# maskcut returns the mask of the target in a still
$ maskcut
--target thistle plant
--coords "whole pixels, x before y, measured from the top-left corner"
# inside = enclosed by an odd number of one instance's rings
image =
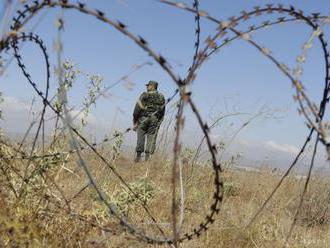
[[[92,106],[96,106],[97,95],[98,97],[104,89],[103,84],[103,77],[99,75],[95,75],[87,73],[85,73],[78,68],[76,64],[68,60],[63,63],[63,74],[64,78],[63,83],[63,87],[65,87],[65,91],[68,92],[73,88],[74,84],[78,79],[79,76],[83,76],[88,78],[87,88],[88,90],[87,96],[85,96],[82,105],[82,109],[79,114],[82,113],[81,121],[82,127],[86,126],[87,122],[87,118],[90,112]],[[61,102],[58,99],[54,104],[54,108],[61,113],[62,109]],[[58,89],[58,93],[59,91],[61,89]]]
[[[111,147],[111,157],[113,161],[117,160],[121,153],[121,148],[124,141],[123,133],[117,130],[115,130],[113,134],[114,140],[114,141]]]
[[[145,178],[139,178],[139,179],[133,182],[129,183],[130,188],[139,196],[140,201],[142,201],[145,205],[149,203],[154,197],[156,193],[157,189],[156,186]],[[125,188],[122,189],[115,192],[112,198],[112,203],[113,201],[116,205],[118,209],[122,214],[127,215],[129,211],[129,209],[134,208],[134,204],[138,204],[136,197],[129,191]]]
[[[76,80],[77,76],[80,72],[79,70],[75,68],[75,66],[72,62],[68,61],[65,61],[62,66],[63,70],[63,74],[64,80],[63,78],[63,83],[62,87],[64,87],[67,93],[71,88],[72,88],[74,83]],[[55,109],[59,112],[63,111],[62,110],[62,104],[59,97],[56,100],[53,105]],[[60,91],[60,86],[57,91],[58,93],[57,92],[58,96]]]
[[[86,124],[85,119],[88,115],[90,112],[91,106],[96,106],[97,95],[99,95],[104,89],[104,87],[102,85],[103,81],[103,77],[102,77],[99,75],[91,75],[87,74],[85,75],[89,78],[88,89],[88,94],[84,99],[83,103],[84,111],[83,110],[84,117],[82,120],[82,124],[84,125]]]
[[[249,228],[269,202],[299,160],[312,136],[313,132],[317,131],[317,139],[314,146],[314,150],[303,192],[300,197],[300,202],[294,215],[293,222],[284,244],[279,246],[287,246],[307,191],[317,149],[318,142],[322,141],[330,153],[330,141],[329,126],[323,119],[329,99],[330,79],[330,57],[325,38],[320,27],[324,24],[329,22],[329,18],[319,13],[312,13],[306,14],[292,6],[275,5],[257,6],[250,10],[244,10],[238,15],[231,17],[227,20],[215,18],[199,8],[199,0],[194,0],[192,6],[174,1],[161,0],[160,2],[191,13],[195,16],[195,47],[191,65],[187,65],[188,71],[186,75],[182,77],[169,62],[166,55],[162,55],[152,49],[152,45],[140,35],[132,33],[127,25],[110,17],[101,9],[90,8],[84,3],[66,0],[51,1],[19,1],[25,3],[13,16],[11,26],[8,25],[8,32],[4,32],[0,42],[0,51],[13,50],[18,66],[23,73],[27,81],[42,100],[44,107],[43,115],[47,107],[53,110],[55,105],[57,118],[62,119],[68,128],[72,147],[77,154],[77,162],[83,169],[95,194],[111,214],[118,218],[128,232],[140,239],[156,245],[161,244],[171,244],[175,247],[179,247],[179,242],[198,237],[204,232],[208,230],[210,225],[215,222],[215,216],[223,211],[219,208],[223,200],[223,193],[230,195],[235,195],[235,189],[233,184],[224,185],[222,179],[222,164],[218,154],[220,149],[221,159],[231,142],[222,145],[214,144],[211,139],[210,132],[211,127],[202,118],[201,109],[196,105],[191,96],[190,86],[195,80],[202,65],[225,46],[240,39],[254,47],[290,80],[296,91],[294,98],[299,103],[299,113],[304,116],[308,125],[312,129],[300,151],[281,179],[267,199],[245,227]],[[177,88],[174,95],[168,99],[167,103],[171,101],[176,94],[181,93],[176,118],[171,182],[172,208],[172,236],[164,235],[160,238],[152,233],[142,231],[120,216],[139,203],[143,207],[153,198],[155,187],[144,178],[128,184],[117,170],[97,150],[96,145],[92,144],[81,134],[79,129],[86,125],[87,116],[90,112],[91,106],[95,106],[96,100],[102,88],[102,78],[98,76],[90,76],[81,72],[71,63],[67,62],[63,65],[64,71],[59,74],[62,102],[50,103],[48,96],[48,85],[45,93],[40,90],[24,64],[24,60],[20,53],[21,47],[18,42],[31,42],[41,49],[45,59],[48,81],[50,76],[49,70],[50,64],[45,44],[39,36],[33,33],[27,34],[21,31],[27,30],[25,24],[45,8],[49,9],[57,7],[67,11],[74,10],[82,14],[91,16],[104,24],[109,25],[128,39],[132,41],[161,66],[175,84]],[[190,221],[184,223],[192,228],[182,227],[185,207],[182,194],[181,205],[177,196],[181,184],[180,180],[181,150],[185,108],[189,107],[192,111],[204,136],[201,146],[205,143],[210,154],[214,180],[206,180],[213,189],[212,199],[208,207],[208,211],[195,228]],[[253,39],[252,34],[259,30],[278,24],[288,23],[290,21],[302,21],[313,29],[313,33],[305,45],[301,54],[297,59],[297,65],[292,72],[288,66],[277,59],[269,49]],[[325,86],[322,99],[318,107],[311,101],[300,79],[307,52],[314,39],[320,41],[326,66],[325,75]],[[115,193],[114,200],[119,208],[119,212],[109,204],[97,182],[93,177],[88,165],[91,161],[84,158],[78,145],[79,140],[83,142],[96,157],[100,161],[112,170],[121,183],[123,189]],[[66,93],[73,87],[74,82],[78,81],[78,76],[88,77],[87,94],[82,103],[84,108],[75,117],[81,117],[82,127],[75,128],[66,111],[67,101]],[[51,159],[36,160],[29,157],[24,174],[28,171],[28,167],[32,164],[37,168],[36,175],[46,175],[45,171],[50,169]],[[201,27],[199,21],[202,18],[214,23],[217,27],[216,31],[205,35],[205,43],[200,40]],[[18,231],[11,228],[9,241],[4,243],[0,240],[0,246],[9,246],[16,247],[37,245],[26,243],[19,243],[20,237],[14,232]],[[58,53],[58,69],[62,70],[61,61],[62,44],[60,34],[63,29],[63,19],[59,18],[57,23],[58,35],[58,41],[55,45]],[[33,190],[34,195],[38,197],[44,195],[44,180],[38,176],[38,182],[31,180],[29,187],[33,184],[38,184],[34,189],[38,189],[40,184],[40,191]],[[31,205],[40,203],[33,197],[26,205],[26,210],[17,204],[20,213],[31,214]],[[122,136],[118,136],[113,146],[114,158],[118,158],[122,142]],[[246,30],[248,24],[240,25],[255,20],[259,15],[265,15],[266,22],[256,22]],[[29,235],[24,240],[40,240],[39,246],[48,242],[46,238]],[[35,223],[35,216],[28,220],[20,215],[19,224]],[[75,245],[86,246],[86,242],[81,244],[79,239],[88,236],[79,231]],[[34,156],[37,146],[38,134],[36,136],[29,156]],[[44,114],[41,119],[37,134],[44,128]],[[182,157],[191,161],[191,151],[187,150]],[[16,1],[5,0],[7,11]],[[235,163],[240,157],[234,155],[228,163]],[[4,207],[0,211],[0,217],[9,215],[7,210],[2,214]],[[71,230],[77,228],[70,228],[70,238],[64,239],[66,244],[73,236]],[[8,201],[3,201],[0,197],[0,205],[6,206]],[[21,185],[28,183],[25,174]],[[133,84],[129,83],[125,85],[129,90]],[[155,225],[158,218],[151,218]],[[59,235],[55,235],[52,240],[59,239]],[[149,209],[145,208],[145,213],[150,213]],[[10,216],[18,216],[13,211]],[[266,14],[275,16],[267,18]],[[71,113],[74,108],[68,108]],[[64,111],[66,118],[62,118]],[[0,189],[0,196],[4,193]],[[216,242],[217,247],[222,245]],[[248,216],[244,215],[243,220]],[[21,145],[18,150],[22,150]],[[186,229],[186,233],[181,232]],[[42,219],[41,223],[46,222]]]

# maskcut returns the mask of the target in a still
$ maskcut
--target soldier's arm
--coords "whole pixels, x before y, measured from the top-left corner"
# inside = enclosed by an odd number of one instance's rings
[[[136,102],[135,107],[133,113],[133,123],[135,124],[137,121],[139,117],[140,110],[138,105]]]
[[[136,123],[138,120],[140,116],[142,111],[145,107],[144,108],[142,101],[143,103],[143,99],[145,95],[145,93],[142,93],[139,98],[136,104],[135,103],[135,107],[133,113],[133,123]]]
[[[160,95],[160,104],[161,102],[160,106],[159,115],[159,120],[163,120],[165,113],[165,107],[166,107],[165,103],[165,99],[163,95],[161,93]]]

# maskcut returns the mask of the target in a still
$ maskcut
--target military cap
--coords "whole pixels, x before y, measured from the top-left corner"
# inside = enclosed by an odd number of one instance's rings
[[[157,90],[158,84],[158,82],[151,80],[146,84],[146,86],[150,85],[154,85]]]

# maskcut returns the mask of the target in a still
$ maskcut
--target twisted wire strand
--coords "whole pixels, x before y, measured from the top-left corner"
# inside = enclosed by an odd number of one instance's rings
[[[296,221],[296,216],[300,209],[304,198],[309,181],[310,175],[310,173],[313,167],[315,156],[315,152],[317,151],[315,150],[313,155],[307,179],[304,187],[304,191],[295,215],[294,220],[291,226],[290,230],[288,234],[287,239],[288,240],[292,232],[293,226],[295,225]],[[297,85],[295,79],[290,75],[288,71],[283,68],[271,55],[267,54],[267,57],[271,59],[281,70],[286,76],[287,75],[294,85]],[[310,102],[308,102],[308,99],[304,92],[297,89],[297,93],[298,95],[298,91],[304,97],[307,102],[308,106],[310,107],[312,106]],[[317,26],[307,21],[316,31],[317,27]],[[321,101],[320,105],[323,103],[327,96],[328,95],[324,95],[324,97]],[[249,222],[249,226],[252,223],[256,216],[254,216],[252,220]],[[328,55],[326,52],[325,57],[327,61],[328,59]],[[255,44],[254,44],[259,50],[263,49],[259,47]],[[322,114],[318,121],[322,120],[323,116]],[[321,107],[320,111],[325,111],[325,107],[324,110]],[[327,75],[326,77],[326,84],[328,84],[327,79]],[[303,108],[303,107],[300,101],[300,107]],[[325,47],[323,42],[321,41],[323,47]],[[315,146],[316,150],[317,144],[318,140]],[[291,170],[292,167],[291,167],[287,170]],[[326,86],[324,90],[326,93]],[[328,69],[326,73],[327,74],[328,74]],[[329,62],[325,63],[328,64],[328,63]],[[263,208],[264,204],[262,207]]]
[[[285,245],[287,245],[292,234],[294,228],[297,222],[298,218],[298,214],[299,214],[302,207],[302,205],[306,195],[308,186],[310,182],[311,174],[314,166],[316,154],[320,138],[318,133],[316,139],[314,146],[311,161],[308,170],[306,180],[304,184],[303,191],[300,197],[300,199],[298,205],[298,206],[295,211],[292,223],[291,222],[290,228],[286,236]]]
[[[70,121],[70,117],[67,112],[63,115],[53,108],[47,97],[47,92],[45,97],[32,80],[27,72],[17,53],[18,48],[15,44],[15,38],[20,29],[40,10],[44,8],[60,7],[66,9],[73,9],[85,14],[95,17],[101,21],[109,24],[134,42],[145,51],[166,71],[176,84],[178,88],[174,94],[180,93],[180,106],[177,118],[177,130],[174,157],[172,181],[176,179],[177,172],[176,169],[180,145],[179,140],[182,123],[183,109],[186,104],[192,109],[204,134],[209,151],[211,155],[215,179],[214,180],[215,190],[213,198],[213,202],[210,208],[210,212],[202,223],[190,233],[179,236],[176,230],[176,221],[173,219],[173,239],[158,239],[147,235],[125,221],[119,220],[130,232],[148,242],[153,243],[161,244],[165,243],[177,245],[177,243],[198,236],[204,231],[208,229],[209,224],[214,222],[215,214],[219,213],[223,195],[222,190],[223,184],[220,176],[221,168],[221,164],[217,162],[216,154],[217,150],[216,146],[212,144],[209,134],[210,128],[203,121],[197,107],[192,100],[191,93],[187,90],[187,86],[193,82],[197,71],[205,61],[221,47],[236,39],[240,38],[244,39],[274,63],[280,70],[285,75],[289,78],[295,87],[298,96],[302,96],[308,107],[312,109],[313,106],[308,97],[300,88],[300,84],[294,79],[286,67],[280,63],[270,54],[268,50],[260,46],[250,38],[248,34],[252,32],[268,26],[295,20],[301,20],[311,26],[313,30],[317,30],[319,26],[317,22],[323,18],[319,13],[315,13],[310,16],[305,16],[302,11],[297,10],[293,7],[286,8],[281,5],[274,7],[270,4],[265,7],[255,7],[255,10],[249,12],[243,11],[241,16],[230,18],[229,22],[220,21],[204,12],[199,10],[198,5],[198,0],[194,1],[193,9],[181,3],[175,3],[165,0],[159,1],[196,14],[196,36],[195,55],[193,59],[192,65],[189,69],[187,77],[183,80],[172,71],[170,66],[164,57],[154,52],[149,46],[146,40],[129,32],[125,24],[108,19],[102,11],[88,9],[84,3],[73,4],[66,0],[56,1],[45,0],[41,2],[34,1],[34,5],[30,6],[26,4],[23,11],[18,11],[18,16],[13,18],[12,32],[6,37],[0,41],[0,52],[4,49],[8,49],[8,44],[12,41],[17,61],[22,70],[24,75],[35,90],[42,99],[44,103],[44,108],[48,107],[55,112],[56,115],[65,121],[70,132],[73,142],[72,146],[77,152],[79,160],[79,164],[83,166],[86,174],[103,202],[108,208],[110,212],[116,216],[116,212],[102,195],[102,193],[94,182],[92,177],[85,162],[82,158],[80,152],[82,150],[75,137],[76,136],[104,162],[129,190],[130,188],[124,180],[101,154],[99,154],[95,147],[91,144],[75,129]],[[267,21],[260,26],[251,28],[245,32],[237,31],[235,28],[240,22],[264,14],[272,14],[272,12],[288,14],[294,18],[288,19],[279,19],[274,22]],[[324,54],[326,70],[325,87],[318,114],[314,116],[318,122],[322,122],[328,100],[328,94],[330,89],[329,74],[329,53],[322,33],[318,35]],[[214,36],[207,39],[207,45],[199,52],[200,26],[199,21],[200,17],[204,17],[213,22],[219,24],[220,30]],[[281,179],[279,183],[257,213],[252,219],[250,223],[258,216],[275,193],[296,163],[303,152],[314,131],[320,131],[312,127],[306,140],[299,153]],[[232,38],[226,38],[221,46],[216,44],[216,40],[223,36],[227,29],[236,35]],[[310,168],[311,172],[313,165],[313,156]],[[176,186],[173,182],[173,191],[175,192]],[[173,198],[174,210],[176,209],[175,202]],[[134,196],[138,199],[138,195],[132,192]],[[303,107],[302,102],[299,101],[300,107]],[[305,186],[307,188],[309,180],[307,180]],[[43,121],[41,121],[39,126],[43,125]],[[175,218],[175,210],[172,217]],[[62,99],[65,105],[65,99]],[[31,160],[32,154],[29,155]]]
[[[82,154],[80,153],[79,144],[73,132],[73,125],[71,117],[68,111],[67,105],[68,101],[66,88],[63,79],[63,71],[61,57],[62,49],[57,51],[58,69],[58,76],[60,88],[59,89],[59,99],[63,108],[63,115],[60,116],[64,124],[68,129],[70,137],[70,146],[77,150],[77,155],[78,157],[77,164],[82,167],[89,181],[89,184],[93,187],[101,201],[103,202],[108,209],[110,214],[114,216],[119,220],[120,224],[124,226],[131,233],[148,242],[149,240],[148,236],[145,235],[143,231],[138,229],[138,228],[127,222],[125,218],[120,216],[114,204],[108,201],[106,196],[98,186],[95,181],[88,166],[86,161],[82,158]],[[164,233],[157,223],[155,218],[151,215],[150,211],[142,201],[142,207],[143,207],[149,216],[156,225],[160,232],[164,235]],[[62,28],[58,28],[58,34],[57,41],[61,48],[62,48],[61,34]],[[136,193],[130,188],[126,182],[128,188],[135,196],[139,200]]]
[[[317,132],[316,139],[309,168],[307,174],[302,193],[300,197],[299,203],[294,215],[294,217],[285,241],[285,245],[287,245],[291,236],[298,219],[298,216],[302,208],[310,181],[313,168],[315,163],[315,159],[319,142],[321,141],[327,147],[326,135],[322,131],[324,130],[319,130],[313,123],[309,123]],[[315,37],[319,36],[321,32],[318,27],[312,34],[308,41],[304,44],[302,55],[300,55],[300,59],[297,60],[297,70],[302,68],[302,64],[307,55],[308,49],[311,44],[312,44]],[[310,109],[315,118],[315,122],[320,124],[320,128],[322,125],[323,113],[315,113],[317,110],[313,109]],[[301,110],[307,120],[310,121],[305,110],[302,106],[301,100],[298,94],[297,96],[299,103],[300,101]],[[326,95],[326,90],[324,90],[324,99],[329,98]],[[299,80],[299,74],[298,74],[296,80]],[[324,24],[323,20],[320,26]],[[322,105],[322,102],[319,104]],[[324,109],[325,112],[325,106]]]
[[[157,224],[155,219],[154,218],[151,214],[147,207],[141,200],[138,194],[135,193],[125,181],[104,157],[101,158],[114,173],[119,179],[130,191],[137,200],[142,203],[142,206],[153,221]],[[46,105],[47,105],[62,118],[64,117],[49,103],[49,102],[43,95],[42,93],[38,95],[43,99],[43,100]],[[82,137],[80,133],[75,129],[72,127],[70,127],[70,130],[74,130],[74,131],[78,136],[81,139],[86,143],[88,143],[89,147],[90,148],[92,147],[91,146],[87,141],[86,139]],[[140,232],[136,230],[138,232],[136,232],[130,228],[130,224],[127,224],[126,221],[121,221],[121,225],[122,224],[126,226],[134,233],[140,234]],[[37,88],[35,82],[34,84],[32,80],[29,76],[28,78],[30,79],[29,82],[38,92],[40,92]],[[24,75],[27,75],[27,72],[25,70],[25,67],[20,61],[19,66],[25,72]],[[23,177],[25,178],[22,182],[22,183],[27,184],[31,178],[27,178]],[[96,154],[100,157],[101,155],[98,153]],[[95,148],[93,148],[94,150],[92,151],[96,152]],[[118,213],[116,213],[117,217],[119,217]],[[109,206],[109,203],[105,205]],[[149,239],[150,238],[144,237],[145,238]],[[75,148],[77,151],[78,152],[77,148]]]
[[[31,158],[32,159],[38,159],[56,157],[58,156],[72,154],[76,152],[76,150],[67,150],[69,151],[57,152],[48,154],[38,155],[37,154],[30,156],[26,154],[21,154],[21,156],[17,156],[17,154],[5,157],[1,157],[4,159],[8,159],[23,160]],[[130,127],[125,130],[126,131],[121,131],[120,133],[116,134],[114,134],[112,138],[105,138],[99,142],[97,143],[92,143],[92,146],[100,146],[105,143],[110,142],[116,138],[120,135],[123,135],[129,132],[132,128]],[[30,125],[25,134],[17,149],[21,149],[29,132],[33,126],[36,122],[37,121],[33,121]],[[106,92],[110,87],[107,87],[104,91],[97,95],[97,98]],[[84,109],[81,109],[79,113],[75,115],[72,119],[75,120]],[[55,133],[58,135],[53,135],[57,136],[64,132],[64,128],[61,128],[59,133]],[[55,138],[50,145],[50,147],[56,142],[57,138],[55,137]],[[85,150],[88,146],[84,146],[79,149],[84,150]],[[59,116],[57,114],[55,118]],[[5,145],[9,146],[11,145],[7,144]],[[57,131],[58,128],[54,130]],[[54,96],[52,100],[55,98]],[[127,76],[122,77],[123,78]]]
[[[170,70],[165,59],[161,56],[156,56],[154,52],[145,44],[147,44],[145,40],[141,38],[138,38],[132,34],[128,32],[125,25],[121,23],[115,23],[105,18],[103,13],[99,11],[87,10],[84,5],[83,7],[80,3],[77,7],[77,5],[70,4],[66,1],[64,2],[62,1],[57,3],[53,2],[49,2],[48,5],[50,7],[60,6],[64,8],[72,8],[96,17],[101,20],[110,24],[127,36],[135,41],[139,46],[148,51],[149,55],[155,58],[155,59],[166,71],[170,73],[170,75],[176,82],[179,86],[182,85],[182,81],[180,78],[176,79],[174,75]],[[193,234],[186,233],[184,236],[186,238],[181,238],[180,241],[182,241],[185,239],[190,239],[194,236],[199,236],[202,230],[206,230],[206,225],[213,222],[212,216],[217,212],[219,212],[219,208],[217,206],[219,199],[222,200],[222,197],[214,196],[215,200],[215,204],[212,204],[210,208],[211,210],[211,214],[207,216],[205,223],[201,223],[198,228],[194,228]],[[21,24],[20,18],[24,17],[21,15],[15,19],[15,23],[14,27],[20,27],[20,22]],[[221,184],[217,179],[218,177],[216,176],[217,183],[216,188],[216,195],[220,192],[218,188]],[[33,9],[33,15],[38,9],[39,11],[42,7],[35,6]],[[214,153],[217,147],[213,145],[212,148],[209,148],[210,152]],[[219,168],[216,162],[214,160],[214,168],[218,169]],[[204,129],[207,127],[204,124],[200,126]],[[82,137],[78,135],[79,138],[83,138]],[[86,144],[87,141],[83,139]],[[46,4],[42,6],[47,6]],[[207,131],[204,132],[207,133]]]
[[[193,57],[192,63],[188,71],[190,71],[193,66],[194,68],[194,66],[197,61],[197,57],[199,52],[200,42],[201,28],[200,21],[199,4],[200,0],[193,0],[193,6],[195,10],[195,26],[196,24],[195,31],[195,42],[194,47],[195,45],[195,51]]]
[[[32,82],[31,77],[26,71],[25,66],[22,62],[22,58],[18,51],[18,47],[17,44],[19,40],[27,41],[27,39],[35,43],[39,46],[43,53],[45,59],[46,69],[46,84],[45,99],[48,100],[49,89],[50,71],[50,67],[47,52],[42,40],[38,36],[31,34],[27,35],[23,32],[21,35],[13,37],[11,41],[11,45],[14,51],[14,55],[16,59],[18,64],[21,68],[24,75],[29,81],[36,90],[37,88],[34,82]],[[32,155],[36,146],[40,131],[44,133],[44,119],[45,114],[47,106],[45,103],[43,106],[41,117],[37,129],[35,136],[33,140],[31,149],[30,156]],[[28,176],[28,170],[33,160],[29,159],[28,160],[25,167],[24,174],[24,178],[21,184],[21,193],[23,193],[22,189],[24,184],[25,184],[25,180]],[[43,148],[44,146],[44,135],[43,134],[42,143]],[[40,90],[37,94],[43,94]]]
[[[102,226],[94,221],[85,216],[78,213],[70,206],[71,201],[75,199],[82,191],[86,189],[86,187],[90,185],[85,186],[69,199],[67,199],[64,195],[64,194],[58,185],[53,181],[52,180],[52,184],[54,184],[55,188],[60,192],[63,199],[64,199],[66,208],[67,208],[67,212],[66,213],[75,218],[101,230],[116,235],[117,231],[113,229],[111,229],[105,226]],[[61,201],[51,193],[50,194],[46,193],[45,194],[42,198],[43,198],[49,202],[53,203],[55,207],[62,210],[64,208]],[[19,197],[13,185],[9,185],[9,186],[14,193],[15,197]],[[20,177],[22,179],[23,177],[12,167],[10,167],[14,173]],[[4,167],[1,166],[1,171],[7,176],[7,172]],[[6,163],[5,165],[9,166],[10,162],[10,160],[6,160],[5,159]],[[51,180],[51,178],[46,175],[44,176],[48,179]],[[33,186],[34,183],[30,183],[30,186]]]
[[[219,33],[215,35],[213,39],[209,40],[208,46],[217,49],[214,40],[218,38],[224,30],[228,28],[238,36],[242,37],[242,33],[231,27],[236,26],[241,19],[247,20],[253,15],[259,15],[263,13],[271,13],[275,11],[280,13],[285,12],[292,16],[303,20],[316,31],[319,25],[311,20],[319,20],[319,14],[317,13],[313,14],[312,17],[305,17],[302,11],[297,11],[291,6],[288,10],[281,5],[277,8],[273,8],[271,4],[265,8],[255,7],[255,11],[247,12],[243,11],[241,16],[237,18],[232,17],[229,23],[230,24],[217,21],[216,19],[203,12],[203,16],[221,25],[221,28]],[[327,44],[323,37],[323,32],[318,37],[324,53],[326,71],[324,92],[323,97],[320,103],[319,114],[321,116],[316,118],[321,121],[325,112],[326,102],[328,100],[329,86],[329,53],[326,48]],[[292,82],[297,89],[297,93],[302,94],[308,105],[312,109],[312,104],[310,103],[308,98],[303,91],[299,91],[299,86],[295,80],[281,64],[263,48],[257,44],[248,37],[244,39],[254,46],[274,63]],[[305,143],[291,165],[290,166],[265,202],[250,221],[247,227],[251,225],[259,214],[260,214],[282,183],[294,166],[303,152],[307,144],[310,140],[311,136],[315,129],[313,127],[307,138]],[[183,4],[174,3],[166,0],[161,0],[161,2],[193,12],[193,10]],[[305,192],[309,182],[310,172],[305,184],[304,191]],[[313,154],[311,163],[310,170],[312,170],[314,161],[315,154]],[[201,56],[204,61],[209,57],[202,54]],[[264,26],[268,26],[270,22],[266,22]],[[289,238],[292,230],[290,230],[288,238]],[[281,19],[278,23],[284,22]],[[294,221],[291,229],[293,228],[295,221]],[[225,41],[224,43],[228,43],[229,40]],[[297,211],[298,213],[301,204]],[[206,52],[207,48],[203,50]],[[252,28],[253,31],[256,28]]]
[[[87,184],[71,197],[69,199],[65,197],[63,192],[59,186],[53,181],[52,182],[52,183],[59,192],[64,200],[65,205],[67,209],[67,213],[73,217],[79,219],[79,220],[89,224],[94,227],[98,228],[103,231],[116,235],[117,233],[116,231],[107,227],[103,226],[102,226],[94,221],[74,211],[74,210],[70,205],[71,202],[80,195],[83,191],[87,189],[90,185],[89,183]],[[63,209],[63,207],[60,203],[62,202],[58,200],[58,199],[51,194],[46,193],[43,198],[44,198],[48,201],[53,203],[57,208],[62,209]],[[9,165],[12,160],[4,158],[0,158],[5,161],[5,165],[10,169],[21,179],[23,179],[23,177],[15,167]],[[18,153],[22,153],[24,155],[26,154],[21,150],[15,148],[8,144],[4,141],[0,139],[0,143],[13,149]],[[13,185],[10,184],[9,186],[13,192],[16,198],[19,198],[18,194]],[[47,176],[46,171],[44,171],[39,175],[43,176],[44,174],[47,179],[51,180],[51,178]],[[1,171],[7,176],[7,172],[3,166],[1,166]],[[34,182],[30,182],[29,184],[30,186],[34,186]]]
[[[45,103],[46,102],[47,104],[48,105],[51,106],[49,103],[46,99],[43,99]],[[132,192],[136,198],[137,196],[134,192]],[[35,87],[36,87],[32,82],[30,82]],[[125,184],[125,182],[122,180],[122,183],[124,183]],[[43,98],[42,94],[39,94]],[[136,232],[134,230],[131,231]],[[24,67],[22,69],[24,69]],[[59,114],[58,112],[57,114]],[[121,222],[123,224],[123,222]],[[22,67],[22,66],[19,66]],[[130,188],[128,187],[128,188]],[[154,221],[156,221],[154,220]],[[21,65],[21,64],[20,64]],[[51,107],[52,108],[52,107]],[[54,110],[54,109],[53,110]],[[55,111],[56,112],[56,111]],[[76,131],[76,130],[75,130]],[[80,138],[81,138],[81,137]],[[128,185],[127,185],[128,186]],[[131,190],[132,191],[132,190]],[[145,207],[145,206],[144,206]]]

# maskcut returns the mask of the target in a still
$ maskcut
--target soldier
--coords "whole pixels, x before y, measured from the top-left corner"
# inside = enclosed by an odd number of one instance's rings
[[[147,92],[142,93],[139,98],[135,106],[133,114],[133,120],[134,130],[137,131],[137,138],[136,155],[135,162],[139,162],[141,160],[141,156],[144,151],[145,145],[145,138],[147,138],[147,141],[145,153],[145,160],[147,161],[154,152],[155,150],[157,136],[158,130],[162,121],[164,117],[165,111],[165,99],[163,95],[157,91],[158,85],[157,81],[150,81],[146,84],[147,88]]]

